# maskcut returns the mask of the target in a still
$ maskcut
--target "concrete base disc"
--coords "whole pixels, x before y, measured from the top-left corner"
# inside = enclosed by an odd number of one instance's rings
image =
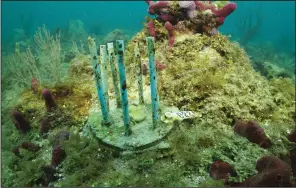
[[[151,104],[145,105],[130,105],[129,109],[131,122],[130,125],[131,133],[128,137],[123,134],[125,129],[122,114],[122,108],[111,107],[110,104],[110,110],[109,114],[111,122],[111,126],[106,126],[102,125],[102,115],[98,104],[91,108],[89,112],[88,125],[94,137],[99,141],[105,145],[121,151],[128,150],[133,151],[138,150],[142,150],[156,145],[169,135],[173,128],[177,126],[177,122],[173,123],[162,123],[160,120],[158,125],[153,129],[152,118],[152,114]],[[171,109],[175,110],[175,108],[161,108],[168,112]]]

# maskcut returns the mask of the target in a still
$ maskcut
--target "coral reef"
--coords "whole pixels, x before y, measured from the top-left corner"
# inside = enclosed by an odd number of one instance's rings
[[[71,186],[244,186],[291,186],[291,170],[295,174],[296,155],[295,146],[295,108],[295,83],[286,74],[275,72],[276,67],[270,68],[266,62],[262,68],[260,63],[251,62],[245,51],[235,42],[217,31],[224,22],[226,17],[235,10],[236,5],[227,1],[146,1],[149,5],[148,11],[157,19],[147,18],[145,27],[132,38],[125,46],[125,60],[127,75],[127,87],[130,99],[134,99],[137,91],[136,79],[138,75],[136,59],[134,53],[134,47],[138,44],[143,65],[144,88],[149,89],[148,76],[146,35],[155,36],[156,62],[161,106],[176,106],[181,110],[190,110],[197,114],[196,118],[189,121],[176,122],[176,129],[164,139],[165,147],[151,148],[135,151],[123,151],[108,147],[94,138],[88,123],[90,119],[90,107],[99,105],[93,79],[93,73],[89,57],[84,51],[82,41],[80,50],[73,42],[73,47],[67,55],[67,64],[61,65],[63,59],[60,54],[60,35],[51,36],[45,27],[39,28],[35,35],[37,45],[42,51],[41,58],[34,57],[30,50],[22,52],[21,44],[17,44],[16,53],[9,61],[14,62],[27,58],[25,62],[44,63],[51,66],[43,69],[38,77],[37,71],[23,80],[28,89],[18,91],[6,81],[7,87],[14,92],[4,92],[5,100],[1,115],[3,123],[2,135],[6,135],[2,141],[4,186],[50,186],[54,187]],[[66,39],[87,40],[82,21],[71,21]],[[144,108],[132,104],[130,110],[132,124],[143,122],[148,117]],[[105,43],[119,39],[128,40],[129,36],[124,31],[115,30],[101,40]],[[115,99],[114,91],[110,88],[109,99]],[[46,45],[44,35],[49,35],[50,45]],[[48,77],[42,77],[48,68],[52,69]],[[260,73],[255,71],[251,63],[257,66]],[[12,122],[8,112],[13,109]],[[108,130],[107,134],[114,135],[114,130]],[[102,116],[96,116],[96,120],[101,121]],[[51,51],[46,51],[44,47],[49,47]],[[54,74],[54,70],[59,70],[58,74]],[[161,114],[167,109],[161,108]],[[119,114],[116,118],[121,119]]]
[[[233,123],[238,119],[255,119],[261,121],[278,118],[278,122],[289,121],[290,124],[293,116],[294,108],[293,110],[294,103],[288,102],[294,100],[291,92],[291,96],[287,92],[294,91],[294,84],[288,79],[284,80],[286,89],[280,90],[278,85],[275,84],[281,80],[275,79],[271,84],[263,77],[254,71],[246,54],[236,43],[231,43],[228,38],[219,34],[211,37],[197,34],[184,34],[176,37],[174,46],[169,52],[165,42],[160,41],[156,41],[156,49],[163,49],[156,52],[156,58],[167,67],[163,71],[159,73],[159,88],[161,100],[165,101],[169,104],[174,105],[180,108],[197,111],[210,118],[214,117],[224,122]],[[142,47],[143,63],[147,57],[144,52],[145,48],[144,30],[136,35],[127,46],[126,53],[126,58],[128,75],[128,79],[131,84],[135,78],[136,64],[133,55],[134,42],[137,42]],[[280,104],[282,108],[276,108]],[[280,102],[276,100],[281,98]]]
[[[200,114],[200,118],[192,123],[181,125],[180,130],[169,139],[174,153],[174,159],[181,161],[188,173],[204,177],[209,176],[209,169],[211,164],[218,160],[228,162],[238,175],[230,178],[224,185],[235,185],[235,180],[239,186],[242,181],[256,174],[255,164],[258,159],[266,155],[272,155],[277,156],[286,161],[290,160],[289,151],[291,146],[285,137],[294,125],[294,111],[295,90],[294,83],[289,78],[275,78],[269,81],[254,70],[247,54],[234,42],[230,42],[229,38],[220,34],[212,36],[192,34],[185,29],[174,36],[174,45],[169,48],[168,44],[170,39],[166,38],[167,32],[159,21],[147,19],[148,27],[143,29],[126,46],[126,60],[128,75],[128,87],[133,88],[132,84],[136,77],[136,65],[133,52],[135,45],[139,43],[142,62],[147,62],[145,37],[147,33],[155,34],[149,27],[153,27],[148,23],[154,22],[156,43],[156,59],[166,67],[162,71],[158,71],[160,100],[169,105],[176,105],[181,109],[192,110]],[[253,124],[254,130],[248,128],[249,138],[256,143],[261,144],[263,149],[242,137],[236,135],[231,126],[239,120],[246,121],[253,119],[259,123]],[[221,185],[221,181],[215,181],[209,177],[199,181],[198,185]],[[283,179],[287,177],[282,173]],[[261,177],[271,178],[266,175]],[[193,178],[189,178],[192,183]],[[285,86],[280,87],[281,83]],[[282,185],[286,185],[284,181]]]
[[[172,46],[174,43],[174,33],[177,32],[180,27],[184,30],[184,26],[188,30],[193,33],[205,33],[211,35],[217,34],[217,28],[221,26],[224,22],[225,18],[233,12],[236,8],[236,4],[228,2],[216,2],[192,1],[176,1],[172,2],[168,1],[159,1],[155,2],[151,1],[145,1],[149,6],[148,11],[151,15],[155,15],[157,21],[163,24],[169,35],[169,46]],[[147,25],[150,36],[152,36],[158,40],[159,38],[157,34],[157,27],[154,27],[154,24],[158,25],[158,23],[154,21],[149,21]]]

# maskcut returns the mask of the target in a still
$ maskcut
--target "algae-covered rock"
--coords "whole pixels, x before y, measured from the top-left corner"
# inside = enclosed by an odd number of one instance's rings
[[[191,110],[201,113],[204,118],[213,118],[226,123],[232,123],[237,119],[256,119],[262,121],[271,119],[274,113],[278,112],[274,87],[271,86],[266,78],[257,73],[252,67],[249,58],[243,49],[237,43],[229,41],[228,37],[219,34],[211,37],[198,34],[180,34],[175,37],[175,43],[173,47],[169,48],[166,40],[160,41],[156,40],[155,44],[156,52],[156,59],[167,66],[165,69],[158,73],[158,88],[160,95],[160,99],[167,104],[176,106],[181,109]],[[132,83],[135,79],[137,75],[135,59],[133,53],[133,48],[137,42],[140,47],[142,61],[147,60],[146,48],[144,30],[137,34],[126,47],[126,62],[128,74],[128,81]],[[277,115],[278,118],[291,123],[293,117],[290,105],[293,101],[286,100],[282,105],[282,109],[288,108],[290,110],[282,110],[281,116]],[[289,86],[294,86],[290,82]],[[285,93],[286,91],[280,91]]]

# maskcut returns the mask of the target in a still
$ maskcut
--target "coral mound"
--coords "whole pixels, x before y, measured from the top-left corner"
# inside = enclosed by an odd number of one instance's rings
[[[247,55],[241,47],[236,43],[230,41],[228,37],[220,34],[213,36],[209,36],[198,34],[179,34],[175,39],[173,47],[167,47],[168,39],[163,41],[159,40],[155,41],[156,51],[156,59],[162,64],[167,67],[159,73],[159,84],[160,100],[183,109],[196,111],[208,118],[214,118],[223,123],[232,124],[239,119],[255,119],[258,121],[262,121],[270,119],[280,122],[286,121],[292,123],[292,119],[294,110],[291,105],[290,97],[276,88],[275,81],[270,82],[254,70]],[[136,35],[127,46],[126,51],[126,61],[128,74],[129,85],[132,85],[137,77],[136,62],[133,51],[136,43],[139,43],[142,62],[147,62],[145,37],[146,29]],[[291,87],[294,84],[286,82],[287,87]],[[278,99],[281,101],[279,105]],[[279,112],[279,106],[281,107]]]

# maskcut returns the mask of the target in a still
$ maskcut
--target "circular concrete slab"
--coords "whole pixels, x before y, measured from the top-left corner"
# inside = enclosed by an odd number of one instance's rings
[[[154,130],[152,127],[152,113],[151,104],[147,105],[143,105],[139,106],[131,105],[129,109],[130,113],[131,123],[130,127],[132,132],[131,135],[127,136],[124,135],[124,125],[122,115],[122,109],[114,106],[110,104],[110,114],[111,124],[109,127],[101,125],[102,117],[99,105],[96,105],[91,108],[89,112],[89,116],[87,124],[95,138],[106,146],[114,148],[118,150],[128,150],[132,151],[146,149],[150,147],[154,146],[161,142],[176,126],[177,122],[173,123],[164,123],[160,122],[158,126]],[[167,112],[170,108],[165,108]],[[172,108],[174,110],[176,108]]]

